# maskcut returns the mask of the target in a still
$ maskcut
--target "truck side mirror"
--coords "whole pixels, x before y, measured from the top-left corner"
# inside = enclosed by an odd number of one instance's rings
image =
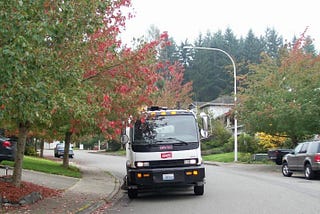
[[[201,136],[204,138],[208,138],[208,117],[206,113],[202,112],[200,114],[202,125],[200,132]]]
[[[123,145],[129,142],[129,137],[125,134],[123,135],[121,135],[121,139],[120,140]]]

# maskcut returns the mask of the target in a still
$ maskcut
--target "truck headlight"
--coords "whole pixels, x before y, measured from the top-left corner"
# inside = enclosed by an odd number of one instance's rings
[[[149,162],[136,162],[136,167],[149,167],[150,166]]]
[[[197,160],[195,159],[186,159],[188,160],[184,160],[184,164],[187,165],[193,165],[197,163]]]

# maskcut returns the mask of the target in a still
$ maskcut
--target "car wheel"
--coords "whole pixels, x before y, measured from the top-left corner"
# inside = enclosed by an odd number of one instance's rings
[[[137,198],[138,196],[138,191],[135,189],[128,189],[128,197],[131,199]]]
[[[312,169],[310,164],[306,164],[304,172],[305,176],[305,178],[309,180],[314,178],[315,176],[315,174],[313,170]]]
[[[288,166],[288,163],[284,162],[282,166],[282,174],[286,177],[291,177],[293,173],[291,172]]]
[[[199,185],[201,186],[194,186],[194,191],[195,195],[203,195],[204,193],[204,185]]]

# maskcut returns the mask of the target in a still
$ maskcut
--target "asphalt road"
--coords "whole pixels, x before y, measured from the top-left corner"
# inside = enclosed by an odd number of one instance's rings
[[[274,214],[293,213],[302,214],[306,213],[311,214],[316,214],[320,213],[320,179],[310,181],[304,179],[302,174],[297,174],[290,178],[283,177],[278,166],[251,165],[241,164],[219,164],[218,166],[214,165],[206,165],[206,177],[205,194],[202,196],[195,196],[192,189],[175,191],[140,194],[138,199],[131,200],[128,198],[125,191],[121,191],[113,207],[109,208],[106,213],[111,214],[144,214],[148,213],[157,214],[181,213],[185,214],[198,213],[204,214],[209,213],[226,214],[233,213],[242,214],[261,213]],[[125,175],[125,157],[112,156],[101,154],[93,154],[82,151],[77,151],[75,161],[83,162],[101,169],[109,171],[120,179]]]

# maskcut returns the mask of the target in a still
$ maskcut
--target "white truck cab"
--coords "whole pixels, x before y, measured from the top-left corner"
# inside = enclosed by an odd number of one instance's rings
[[[158,107],[151,107],[145,112],[141,118],[135,121],[131,127],[126,129],[126,134],[122,136],[122,142],[126,144],[126,153],[127,161],[126,165],[127,173],[125,180],[125,184],[128,191],[129,198],[134,198],[138,196],[138,192],[148,190],[153,190],[166,187],[193,186],[195,195],[203,195],[204,191],[205,175],[205,169],[201,155],[200,142],[200,132],[203,137],[207,137],[207,120],[203,113],[201,116],[204,128],[200,131],[195,114],[189,110],[170,110]]]

